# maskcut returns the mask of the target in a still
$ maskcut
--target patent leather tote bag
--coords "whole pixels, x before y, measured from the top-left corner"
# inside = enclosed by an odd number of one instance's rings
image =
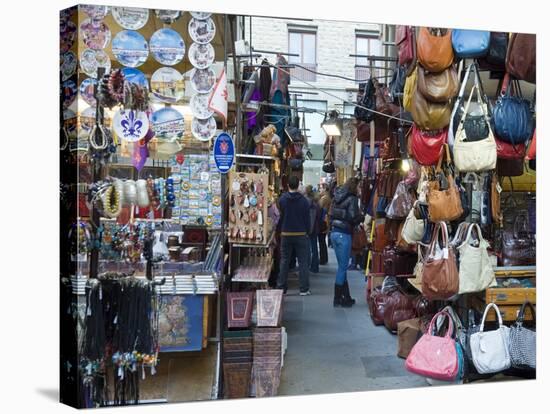
[[[455,56],[461,59],[470,58],[479,58],[487,55],[489,48],[491,35],[489,31],[471,30],[460,30],[454,29],[452,32],[452,44]]]
[[[523,325],[526,307],[528,306],[531,312],[533,321],[536,320],[534,307],[530,302],[526,301],[521,308],[515,323],[510,330],[509,350],[510,354],[512,367],[523,369],[536,369],[536,331],[525,328]]]
[[[413,347],[406,360],[405,366],[407,370],[413,373],[439,380],[448,381],[453,381],[457,376],[459,369],[459,365],[455,342],[451,335],[453,331],[453,323],[451,318],[447,312],[439,312],[432,318],[428,330]],[[447,331],[443,337],[433,335],[434,326],[436,319],[441,315],[448,318],[449,322]]]
[[[511,367],[511,360],[509,350],[509,339],[510,329],[503,325],[502,317],[497,305],[493,303],[490,303],[486,306],[480,326],[480,331],[471,335],[470,340],[470,344],[473,362],[476,369],[480,374],[486,374],[499,372],[507,369]],[[495,310],[498,320],[498,329],[491,331],[484,331],[484,327],[487,314],[491,308]]]
[[[434,29],[442,32],[438,35],[432,34],[432,31],[426,27],[421,27],[417,39],[417,60],[421,63],[422,67],[431,72],[440,72],[452,65],[454,58],[454,56],[451,39],[451,29]]]
[[[459,83],[457,71],[454,66],[450,66],[450,67],[439,73],[430,72],[421,67],[418,70],[417,88],[428,101],[439,103],[445,103],[456,96],[459,90]]]

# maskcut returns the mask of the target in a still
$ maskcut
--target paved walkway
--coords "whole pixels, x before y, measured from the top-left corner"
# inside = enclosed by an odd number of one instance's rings
[[[397,336],[390,333],[382,326],[374,326],[370,318],[365,298],[366,285],[363,273],[358,271],[348,271],[348,279],[351,292],[357,303],[350,309],[334,308],[332,304],[336,258],[329,248],[329,264],[321,267],[320,274],[310,274],[310,281],[312,296],[302,297],[298,296],[298,280],[290,278],[289,289],[284,301],[283,325],[288,332],[288,345],[278,395],[296,395],[404,388],[427,386],[426,380],[422,377],[409,373],[404,366],[405,361],[397,356]]]

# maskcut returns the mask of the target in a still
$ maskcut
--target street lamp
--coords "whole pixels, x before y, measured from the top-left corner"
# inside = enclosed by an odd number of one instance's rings
[[[325,118],[321,125],[323,129],[328,136],[342,136],[343,122],[341,118],[339,118],[339,113],[335,110],[328,113],[328,120],[325,113]]]

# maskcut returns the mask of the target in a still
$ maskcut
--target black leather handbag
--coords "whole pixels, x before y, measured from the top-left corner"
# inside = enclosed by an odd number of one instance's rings
[[[359,86],[360,93],[358,95],[357,103],[363,107],[373,110],[377,109],[376,108],[376,92],[374,83],[371,77],[366,83],[361,83]],[[375,113],[360,107],[356,106],[354,111],[354,115],[357,120],[360,120],[368,123],[374,119]]]
[[[395,104],[399,105],[403,99],[404,88],[407,75],[407,70],[406,66],[397,66],[393,73],[392,78],[389,84],[389,92],[392,99]]]

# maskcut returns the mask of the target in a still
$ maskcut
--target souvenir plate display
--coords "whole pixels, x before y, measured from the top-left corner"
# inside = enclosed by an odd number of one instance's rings
[[[70,51],[63,54],[60,68],[62,76],[62,81],[64,81],[71,77],[75,73],[77,65],[77,60],[76,55]]]
[[[109,43],[111,39],[111,31],[105,23],[101,21],[95,21],[89,18],[81,22],[80,28],[80,32],[84,43],[88,48],[96,50],[100,49],[104,49]]]
[[[79,126],[78,130],[79,134],[79,138],[86,138],[91,130],[95,122],[96,109],[92,107],[89,107],[82,111],[79,117]]]
[[[94,87],[97,83],[97,80],[92,78],[85,78],[80,85],[79,90],[80,95],[85,102],[89,105],[95,107],[96,105],[96,99],[94,95]]]
[[[197,139],[201,141],[209,141],[216,133],[217,126],[214,117],[211,117],[205,120],[201,120],[196,118],[193,119],[191,128],[193,136]]]
[[[176,206],[172,212],[174,219],[179,219],[182,224],[195,225],[206,225],[215,228],[221,228],[222,218],[222,204],[214,205],[213,200],[221,198],[221,174],[216,170],[215,163],[213,156],[209,154],[190,154],[185,156],[183,161],[180,165],[174,156],[170,162],[172,177],[175,183],[179,183],[181,190],[177,192]]]
[[[87,14],[90,18],[97,21],[102,19],[105,18],[109,11],[109,6],[93,5],[81,5],[80,8],[83,12]]]
[[[180,101],[184,97],[185,83],[182,75],[175,69],[168,67],[162,67],[155,71],[151,79],[151,89],[155,97],[164,102],[173,103]]]
[[[113,120],[113,128],[118,137],[130,142],[135,142],[145,137],[149,128],[149,122],[146,112],[122,109],[115,113]]]
[[[67,109],[73,102],[75,99],[77,95],[77,87],[76,83],[72,80],[68,80],[62,83],[63,106],[63,109]]]
[[[149,16],[149,9],[126,7],[113,7],[112,14],[115,20],[119,25],[125,29],[133,30],[137,30],[145,26],[148,20]]]
[[[71,21],[62,21],[60,27],[60,49],[61,53],[65,53],[69,51],[72,47],[75,41],[76,37],[77,28],[75,24]]]
[[[183,39],[179,33],[172,29],[168,28],[164,28],[155,32],[150,39],[150,50],[156,60],[161,64],[170,66],[179,63],[183,58],[185,54],[185,45]]]
[[[124,76],[125,81],[131,83],[136,84],[144,88],[149,89],[148,81],[144,74],[139,69],[126,67],[121,69]]]
[[[124,30],[118,33],[113,40],[112,51],[117,60],[124,66],[133,67],[137,67],[143,64],[147,60],[149,51],[147,42],[143,36],[137,31]]]
[[[199,93],[209,93],[213,89],[216,82],[216,77],[215,72],[210,68],[205,69],[194,69],[191,75],[191,84],[194,89]]]
[[[89,76],[93,78],[97,78],[97,68],[101,67],[105,68],[105,73],[109,72],[111,68],[111,63],[110,59],[108,55],[105,51],[101,50],[86,49],[82,53],[80,59],[80,66],[83,72]]]
[[[208,108],[208,102],[210,98],[210,94],[199,94],[194,95],[191,99],[190,104],[193,115],[195,118],[203,120],[212,117],[215,113]]]
[[[157,9],[155,12],[156,17],[166,24],[171,24],[173,23],[181,17],[181,13],[180,11],[168,10],[162,10]]]
[[[215,51],[213,46],[209,43],[206,44],[192,43],[189,49],[188,53],[190,62],[195,68],[200,69],[205,69],[212,65],[215,59]]]
[[[192,17],[198,20],[205,20],[209,18],[212,14],[213,13],[205,12],[193,12],[193,11],[189,13],[193,16]]]
[[[166,107],[154,112],[151,117],[152,127],[156,137],[160,139],[165,139],[180,138],[183,136],[185,128],[184,117],[180,112],[173,108],[169,107]]]
[[[206,20],[199,20],[195,18],[192,18],[189,23],[188,27],[188,31],[193,41],[197,43],[203,44],[211,42],[215,38],[216,28],[214,22],[210,17]]]

